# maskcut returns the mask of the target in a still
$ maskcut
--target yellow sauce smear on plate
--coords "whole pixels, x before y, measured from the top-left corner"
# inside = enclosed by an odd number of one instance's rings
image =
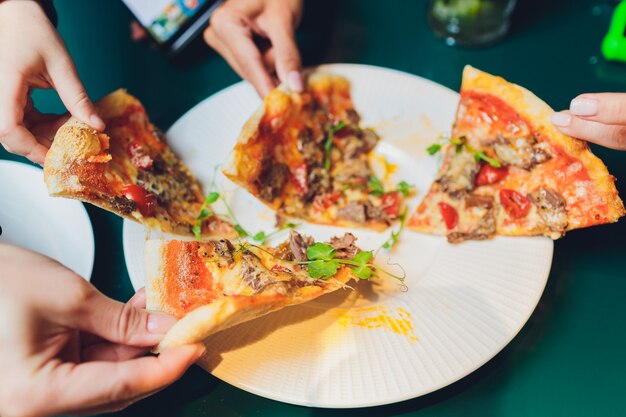
[[[371,156],[372,160],[381,167],[382,171],[383,171],[382,178],[385,181],[389,181],[391,177],[398,169],[398,165],[389,162],[381,155],[376,154],[372,153]]]
[[[394,309],[390,309],[384,306],[372,306],[368,307],[355,308],[344,310],[340,310],[338,317],[338,323],[342,326],[346,328],[350,325],[368,329],[385,329],[408,338],[410,342],[416,342],[420,340],[414,334],[414,327],[411,315],[407,310],[399,307]]]

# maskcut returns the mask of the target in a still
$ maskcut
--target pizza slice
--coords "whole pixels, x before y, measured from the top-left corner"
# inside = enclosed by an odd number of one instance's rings
[[[373,129],[360,127],[360,117],[354,108],[348,80],[340,76],[313,72],[308,75],[306,92],[299,94],[280,88],[273,90],[265,99],[263,104],[244,126],[223,173],[282,216],[302,219],[316,223],[352,227],[361,227],[383,230],[402,214],[404,188],[387,192],[374,174],[368,156],[380,139]]]
[[[291,305],[302,303],[347,286],[349,280],[356,277],[367,278],[371,272],[363,274],[365,270],[352,266],[359,261],[371,261],[371,252],[362,252],[355,244],[356,238],[349,233],[340,238],[333,238],[328,244],[316,243],[292,230],[289,240],[274,248],[262,247],[242,243],[234,244],[225,239],[200,242],[172,240],[148,240],[145,247],[145,261],[147,308],[168,313],[180,319],[166,335],[157,350],[183,344],[199,342],[211,334]],[[375,268],[367,263],[363,268]],[[351,265],[340,263],[348,261]]]
[[[204,199],[200,185],[186,166],[169,148],[162,133],[150,122],[142,104],[124,90],[117,90],[96,102],[97,110],[106,122],[106,132],[100,133],[74,118],[69,119],[57,132],[44,164],[44,178],[51,195],[73,198],[88,202],[127,218],[167,232],[183,235],[194,235],[193,230],[198,215],[201,211]],[[215,216],[208,216],[200,225],[202,236],[232,236],[235,232],[229,223]]]
[[[408,227],[422,232],[446,235],[449,241],[455,243],[470,239],[479,240],[491,238],[495,235],[543,235],[556,239],[570,230],[617,221],[626,212],[614,184],[614,179],[600,159],[593,155],[585,142],[566,136],[554,128],[549,119],[554,110],[526,89],[468,66],[464,70],[459,104],[451,138],[442,148],[443,160],[436,179],[427,195],[407,223]],[[441,146],[436,144],[429,148],[429,153],[436,153]]]

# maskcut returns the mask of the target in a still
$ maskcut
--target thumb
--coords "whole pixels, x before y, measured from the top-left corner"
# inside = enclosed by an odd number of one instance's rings
[[[128,404],[138,400],[174,382],[184,374],[185,370],[201,357],[205,352],[204,346],[200,344],[175,347],[164,352],[157,357],[152,356],[139,358],[121,362],[108,362],[100,361],[83,363],[78,365],[65,363],[56,368],[51,382],[57,382],[56,386],[64,387],[58,393],[53,405],[48,403],[46,413],[74,413],[96,408],[100,411],[111,411],[120,408],[120,404]]]
[[[98,291],[93,291],[85,302],[81,314],[75,315],[75,321],[74,326],[79,329],[96,335],[111,342],[131,346],[152,346],[160,342],[164,335],[176,322],[176,318],[164,313],[150,311],[136,307],[131,303],[126,304],[110,299]]]
[[[295,39],[295,34],[293,30],[283,25],[275,24],[269,29],[268,34],[274,50],[276,69],[279,80],[287,85],[289,89],[295,92],[303,92],[303,81],[300,54]]]
[[[89,98],[83,85],[80,80],[73,62],[69,56],[66,57],[48,66],[48,71],[53,85],[63,103],[71,115],[77,118],[97,130],[103,130],[105,127],[105,123],[96,112],[95,106]]]

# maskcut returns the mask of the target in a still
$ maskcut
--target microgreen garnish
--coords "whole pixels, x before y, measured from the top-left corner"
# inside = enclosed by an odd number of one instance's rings
[[[326,279],[334,275],[337,271],[339,267],[339,262],[335,259],[336,251],[331,245],[318,242],[307,248],[307,256],[310,262],[307,265],[309,274],[312,278],[319,279]]]
[[[211,204],[215,202],[220,198],[220,194],[214,191],[209,193],[204,202],[205,205]]]
[[[383,183],[382,183],[378,177],[374,176],[370,176],[370,177],[367,184],[368,188],[370,194],[378,196],[382,196],[383,195],[385,191]]]
[[[495,168],[499,168],[501,167],[501,163],[497,160],[493,158],[491,158],[487,156],[482,152],[475,152],[474,155],[477,160],[483,160],[493,167]]]
[[[228,213],[223,217],[227,217],[233,224],[233,227],[239,238],[244,238],[249,237],[258,242],[262,243],[272,236],[287,229],[297,228],[298,224],[289,222],[280,228],[271,232],[260,231],[255,234],[248,232],[238,221],[231,207],[223,196],[219,192],[212,191],[207,196],[201,208],[200,213],[196,219],[196,223],[193,225],[192,230],[197,240],[200,241],[201,237],[201,226],[203,221],[209,217],[217,214],[208,206],[220,200],[221,200]]]
[[[236,217],[231,207],[223,196],[220,196],[220,199],[224,205],[227,211],[229,217],[233,224],[233,228],[237,233],[239,238],[246,238],[252,235],[245,229],[243,227],[239,222]]]
[[[442,145],[437,143],[430,145],[427,149],[427,151],[431,156],[434,155],[442,149]]]
[[[237,223],[233,225],[234,230],[237,232],[239,238],[244,238],[250,236],[250,234],[239,224]]]
[[[393,232],[393,230],[389,238],[380,246],[385,249],[390,249],[394,247],[398,240],[400,235],[404,228],[408,212],[408,209],[405,208],[404,212],[400,215],[400,226],[397,231]]]
[[[260,243],[263,243],[271,237],[287,229],[291,229],[298,228],[299,224],[288,222],[283,226],[273,231],[268,233],[261,231],[252,236],[252,239]]]
[[[395,275],[373,264],[369,263],[374,257],[373,251],[362,251],[358,253],[351,259],[341,259],[336,257],[336,251],[331,245],[318,242],[307,248],[307,255],[308,261],[298,262],[293,262],[300,265],[306,265],[310,276],[313,278],[325,280],[334,275],[342,264],[349,266],[355,275],[361,279],[368,279],[372,277],[374,273],[379,271],[403,282],[404,277]]]
[[[413,188],[414,187],[406,182],[407,181],[402,180],[404,181],[400,181],[397,186],[397,191],[399,191],[403,196],[407,196],[410,194],[411,188]]]
[[[210,188],[212,191],[208,194],[203,203],[199,214],[196,221],[192,227],[192,231],[199,242],[201,238],[202,226],[202,222],[206,219],[214,215],[215,215],[210,206],[211,204],[216,202],[220,198],[220,194],[214,191],[216,185],[215,182],[217,175],[217,171],[220,165],[216,165],[214,169],[213,177]]]
[[[334,258],[336,254],[336,251],[331,245],[319,242],[307,247],[307,256],[309,260],[330,260]]]
[[[374,176],[370,176],[367,185],[369,194],[381,197],[382,195],[386,193],[384,186],[382,182],[378,177]],[[413,186],[404,180],[399,182],[395,190],[399,192],[404,196],[408,196],[410,193]]]
[[[373,257],[373,251],[362,251],[357,254],[353,257],[352,261],[358,264],[358,266],[354,266],[351,268],[355,275],[361,279],[369,279],[373,275],[373,271],[369,264]]]
[[[368,279],[376,275],[380,272],[398,280],[402,285],[403,291],[406,290],[405,279],[405,273],[401,266],[397,264],[391,264],[400,268],[403,272],[402,276],[396,275],[370,262],[374,257],[373,251],[362,251],[358,253],[351,259],[341,259],[336,257],[336,250],[330,245],[325,243],[317,242],[307,248],[307,261],[291,261],[276,257],[275,254],[260,246],[254,244],[250,245],[278,259],[282,262],[298,265],[305,266],[309,275],[315,279],[325,280],[335,275],[341,265],[347,265],[359,279]],[[245,244],[247,249],[249,244]]]
[[[334,133],[342,129],[345,125],[345,121],[340,121],[330,127],[328,136],[324,144],[325,156],[325,170],[330,171],[331,160],[330,159],[330,153],[333,143],[334,137]]]
[[[196,219],[196,224],[191,228],[197,240],[200,241],[201,235],[201,226],[204,219],[217,214],[208,206],[220,200],[221,200],[228,212],[228,216],[234,224],[233,227],[240,238],[251,236],[238,222],[230,206],[224,197],[219,192],[211,191],[208,195],[203,203],[200,213]]]
[[[459,138],[451,138],[447,141],[451,144],[455,145],[455,152],[457,153],[461,152],[464,147],[471,153],[472,153],[477,161],[482,160],[494,167],[497,168],[501,167],[501,163],[496,159],[489,157],[483,152],[478,150],[472,146],[467,143],[466,137],[462,136]],[[430,155],[434,155],[442,149],[442,144],[436,143],[428,147],[427,151]]]
[[[192,232],[193,232],[195,236],[197,241],[200,241],[201,239],[201,226],[197,225],[199,224],[194,224],[192,227]]]
[[[337,260],[316,260],[308,263],[308,273],[312,278],[325,280],[336,274],[337,271],[340,265]]]

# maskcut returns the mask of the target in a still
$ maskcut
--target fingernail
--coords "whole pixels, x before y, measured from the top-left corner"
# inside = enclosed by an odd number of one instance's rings
[[[597,114],[598,108],[598,102],[596,99],[586,98],[576,98],[571,101],[570,106],[570,111],[574,114],[580,116],[592,116]]]
[[[551,115],[551,120],[554,125],[562,127],[565,127],[569,125],[571,121],[571,116],[568,114],[560,112],[558,112]]]
[[[203,356],[206,352],[206,347],[202,344],[198,344],[198,346],[196,352],[196,358],[199,358]]]
[[[98,130],[104,129],[105,125],[104,121],[97,115],[93,113],[90,117],[91,128],[92,127]]]
[[[303,81],[301,73],[298,71],[292,71],[288,73],[287,78],[287,82],[289,89],[293,91],[298,93],[303,91]]]
[[[164,334],[178,321],[174,317],[167,314],[159,313],[149,313],[147,321],[147,329],[149,333],[160,334]]]

